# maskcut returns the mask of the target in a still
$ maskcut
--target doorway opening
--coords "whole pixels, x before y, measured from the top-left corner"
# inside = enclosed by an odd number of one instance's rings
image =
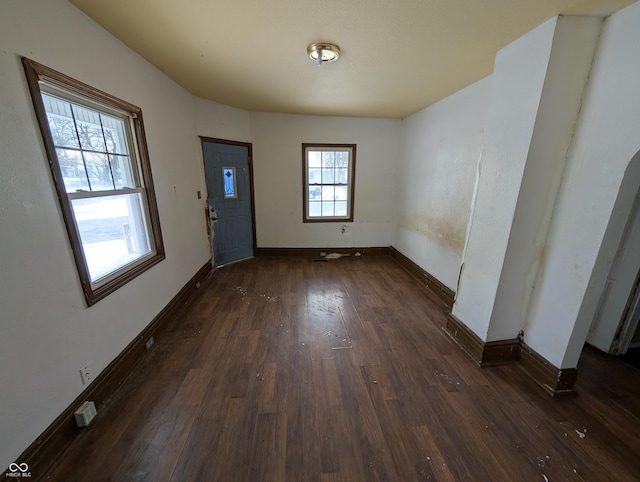
[[[640,332],[638,328],[640,321],[640,150],[630,161],[621,185],[611,218],[618,221],[610,228],[618,231],[619,238],[613,259],[586,341],[591,345],[609,354],[618,356],[631,364],[640,367]]]

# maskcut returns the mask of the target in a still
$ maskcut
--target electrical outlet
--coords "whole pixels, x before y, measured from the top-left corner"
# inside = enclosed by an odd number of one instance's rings
[[[90,384],[93,379],[93,376],[92,371],[89,365],[87,364],[82,368],[80,369],[80,373],[83,385],[87,385]]]
[[[145,344],[145,349],[148,350],[153,346],[154,342],[154,338],[152,337],[150,337]]]
[[[74,413],[76,421],[78,427],[85,427],[89,425],[95,417],[97,413],[94,402],[92,401],[85,401]]]

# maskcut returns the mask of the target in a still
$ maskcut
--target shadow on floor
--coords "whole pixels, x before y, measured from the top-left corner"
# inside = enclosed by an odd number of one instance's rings
[[[620,360],[633,367],[640,370],[640,348],[634,348],[628,350],[626,354],[619,356]]]

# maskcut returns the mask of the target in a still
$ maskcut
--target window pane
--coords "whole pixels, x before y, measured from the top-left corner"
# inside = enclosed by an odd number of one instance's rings
[[[336,201],[335,204],[335,215],[338,216],[347,216],[347,201]]]
[[[78,137],[80,141],[80,147],[84,150],[94,150],[106,153],[106,149],[100,119],[100,115],[97,111],[74,104],[72,108],[75,120]]]
[[[121,189],[126,187],[131,188],[136,187],[131,164],[131,159],[127,156],[117,156],[109,155],[108,158],[110,162],[111,171],[116,189]]]
[[[334,152],[322,152],[322,167],[328,168],[329,167],[334,167],[334,159],[335,157]]]
[[[321,196],[321,187],[317,186],[310,186],[309,189],[308,199],[310,200],[318,198],[318,200]]]
[[[335,162],[335,166],[339,168],[348,168],[349,158],[349,153],[344,151],[340,152],[336,152]]]
[[[333,216],[334,214],[334,203],[332,202],[323,201],[322,204],[322,216]]]
[[[66,192],[75,192],[79,190],[89,191],[90,190],[84,165],[80,151],[67,149],[56,148],[56,151],[60,167],[62,174]]]
[[[322,183],[325,184],[333,184],[334,182],[334,170],[332,169],[322,169]]]
[[[322,153],[317,151],[308,151],[308,167],[311,168],[315,167],[317,168],[321,167],[321,157]]]
[[[223,168],[224,195],[224,198],[236,198],[236,189],[235,168],[231,167]]]
[[[348,184],[348,169],[345,169],[339,168],[335,170],[335,183],[338,184]]]
[[[89,180],[91,191],[114,190],[114,184],[112,178],[108,155],[90,152],[84,152],[84,159]]]
[[[71,115],[71,107],[69,103],[49,96],[43,96],[43,99],[47,113],[47,118],[50,130],[53,140],[55,146],[66,147],[79,147],[78,140],[73,119]]]
[[[308,183],[311,184],[320,184],[322,181],[322,170],[320,169],[312,168],[314,169],[309,169],[308,178]]]
[[[142,208],[142,198],[141,193],[130,193],[104,197],[77,199],[71,201],[89,274],[90,280],[94,282],[150,253],[151,249]]]
[[[348,198],[347,199],[348,190],[346,186],[336,186],[335,189],[335,199],[338,200],[347,200]]]
[[[125,120],[116,117],[100,114],[107,152],[114,154],[128,155],[129,151],[126,139]]]
[[[309,217],[317,217],[321,216],[321,202],[319,201],[310,201],[309,204]]]
[[[322,189],[322,200],[333,200],[335,195],[335,188],[332,186],[323,186]]]

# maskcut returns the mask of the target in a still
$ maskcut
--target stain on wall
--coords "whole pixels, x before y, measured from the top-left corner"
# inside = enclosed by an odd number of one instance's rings
[[[456,253],[461,254],[464,248],[466,229],[468,218],[446,218],[437,216],[433,216],[434,212],[424,212],[412,213],[402,216],[400,222],[400,226],[406,229],[414,232]]]
[[[401,189],[398,194],[398,225],[394,241],[394,247],[425,270],[452,289],[457,286],[478,172],[478,163],[483,151],[484,128],[486,120],[488,96],[491,78],[487,77],[443,100],[403,120],[401,164],[399,174]]]

